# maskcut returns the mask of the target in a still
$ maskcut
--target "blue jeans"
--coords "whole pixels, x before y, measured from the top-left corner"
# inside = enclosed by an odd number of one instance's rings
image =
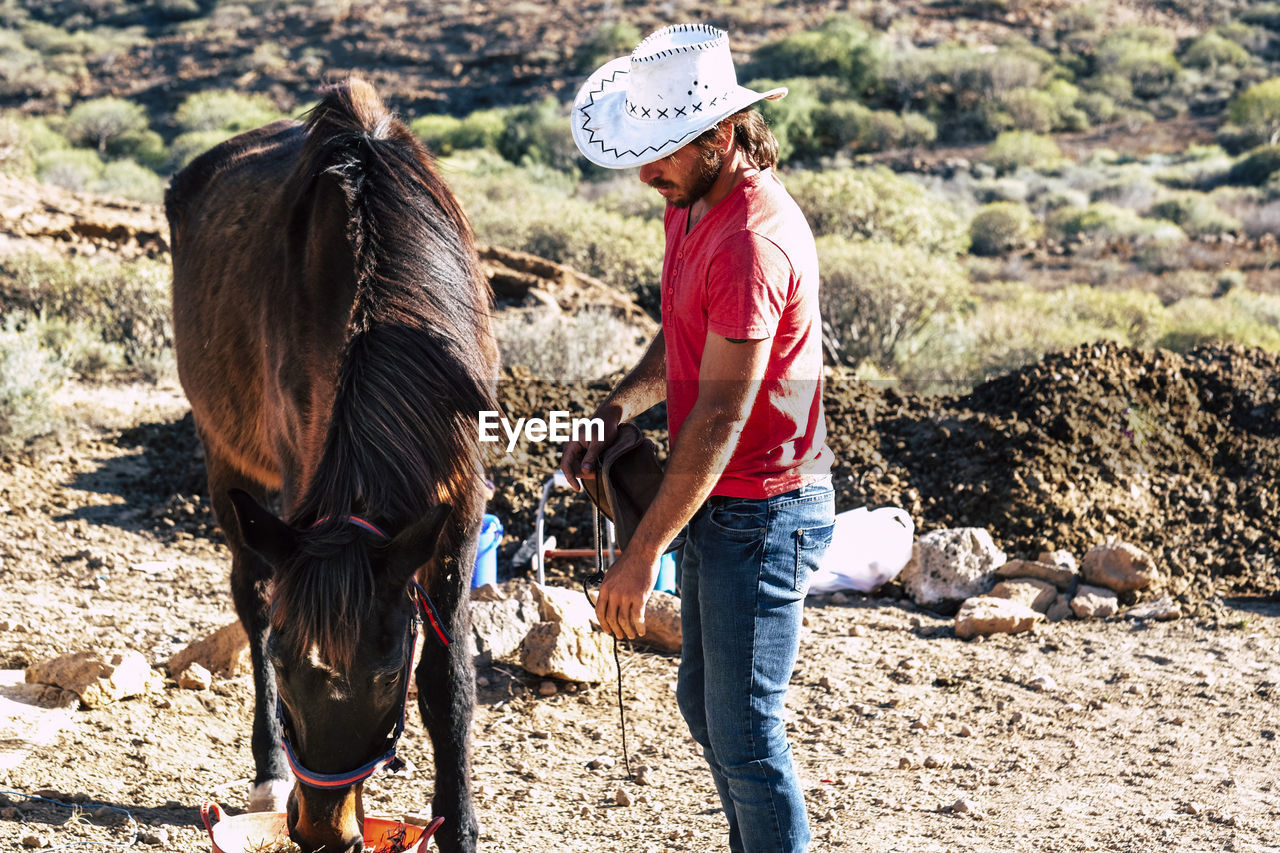
[[[702,507],[692,518],[679,564],[683,644],[676,697],[693,739],[702,746],[729,823],[729,848],[736,853],[803,853],[811,840],[805,806],[787,738],[783,716],[785,696],[797,655],[803,605],[810,577],[831,542],[834,519],[834,498],[829,482],[808,486],[767,499],[728,499]]]

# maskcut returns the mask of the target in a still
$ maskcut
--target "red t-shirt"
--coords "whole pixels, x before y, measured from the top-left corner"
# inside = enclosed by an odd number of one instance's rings
[[[662,325],[665,340],[668,425],[673,444],[697,397],[699,369],[708,331],[732,339],[772,339],[765,377],[734,452],[712,494],[748,498],[767,498],[828,477],[833,456],[825,442],[826,429],[822,403],[822,366],[817,257],[813,238],[805,218],[772,171],[767,169],[741,182],[688,232],[689,211],[668,206],[665,215],[666,247],[662,278]]]

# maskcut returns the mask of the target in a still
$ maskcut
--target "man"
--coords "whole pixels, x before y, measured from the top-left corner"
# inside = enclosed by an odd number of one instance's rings
[[[830,542],[834,512],[821,397],[821,359],[816,250],[806,221],[773,173],[778,144],[751,104],[785,95],[785,88],[761,94],[738,85],[726,34],[707,25],[678,25],[654,32],[630,55],[607,64],[588,79],[575,100],[573,138],[588,160],[610,168],[640,167],[639,177],[667,199],[661,329],[642,359],[595,412],[606,424],[604,441],[567,444],[560,466],[571,480],[591,473],[620,424],[666,399],[672,452],[662,486],[622,554],[606,574],[595,609],[604,629],[617,638],[644,634],[644,608],[664,548],[688,524],[680,565],[683,645],[676,696],[694,739],[702,746],[729,822],[731,851],[804,851],[810,838],[804,802],[785,735],[784,699],[796,655],[807,581]]]

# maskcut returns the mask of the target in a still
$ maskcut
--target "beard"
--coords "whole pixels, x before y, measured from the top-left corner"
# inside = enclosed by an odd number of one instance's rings
[[[718,151],[702,152],[698,162],[698,168],[685,192],[672,196],[667,200],[670,205],[678,209],[686,209],[709,192],[719,177],[723,167],[723,155]],[[676,183],[664,180],[657,180],[650,183],[653,188],[676,188]]]

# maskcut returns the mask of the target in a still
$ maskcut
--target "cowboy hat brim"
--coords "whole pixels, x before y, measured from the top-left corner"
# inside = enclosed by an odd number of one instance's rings
[[[762,99],[774,100],[788,93],[784,86],[763,93],[739,86],[706,102],[672,110],[678,114],[671,116],[633,116],[628,114],[626,85],[630,66],[630,56],[623,56],[607,63],[591,75],[580,89],[575,99],[572,115],[572,131],[574,140],[582,154],[594,164],[608,168],[621,169],[644,165],[666,157],[723,119]]]

